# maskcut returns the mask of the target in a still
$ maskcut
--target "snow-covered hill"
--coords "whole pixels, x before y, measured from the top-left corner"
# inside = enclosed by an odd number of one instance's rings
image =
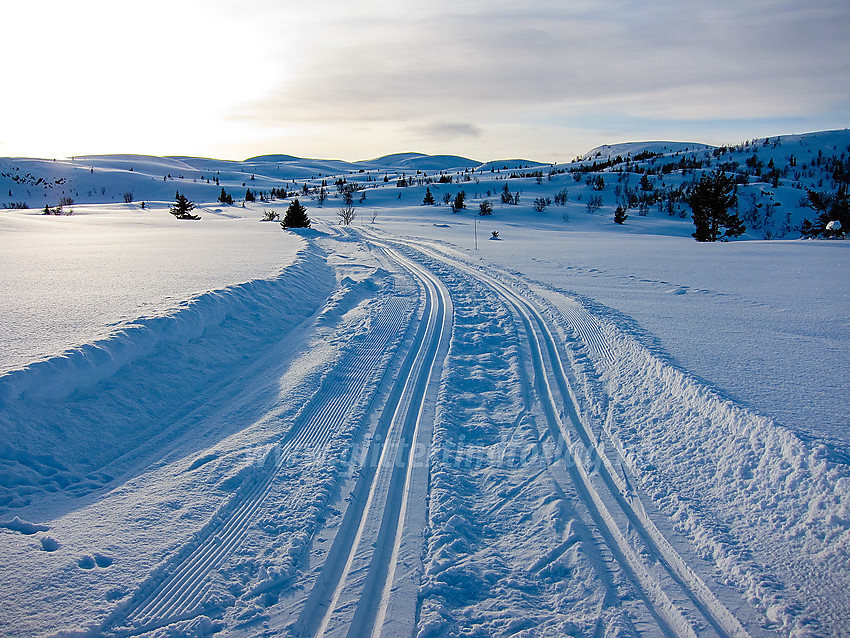
[[[650,154],[658,156],[669,155],[675,155],[682,153],[708,151],[716,148],[710,145],[693,142],[647,141],[645,142],[630,142],[614,144],[606,144],[592,149],[576,160],[582,162],[597,160],[603,161],[613,159],[619,156],[623,158],[640,156],[642,154]]]
[[[572,163],[557,166],[522,160],[497,160],[484,163],[457,156],[403,153],[357,162],[297,158],[286,155],[259,156],[241,162],[187,157],[162,158],[130,155],[90,156],[61,160],[0,158],[0,204],[10,208],[42,209],[71,201],[76,204],[157,201],[172,201],[176,190],[197,201],[215,201],[223,189],[238,202],[252,195],[264,199],[282,191],[314,197],[318,188],[343,180],[365,187],[393,190],[402,177],[409,188],[400,199],[421,198],[427,185],[444,184],[446,179],[463,186],[471,197],[499,199],[505,176],[525,195],[519,208],[528,212],[536,200],[564,203],[570,217],[577,220],[586,211],[607,222],[617,204],[630,211],[631,225],[639,224],[638,217],[655,219],[651,232],[661,232],[660,227],[676,228],[669,221],[688,218],[687,193],[701,175],[720,169],[734,176],[738,184],[737,212],[749,229],[744,238],[773,239],[799,237],[802,220],[818,218],[808,205],[807,190],[830,194],[837,190],[834,167],[850,162],[850,130],[780,136],[718,147],[692,142],[634,142],[599,146]],[[672,234],[683,234],[686,224]],[[377,196],[386,201],[388,192]]]

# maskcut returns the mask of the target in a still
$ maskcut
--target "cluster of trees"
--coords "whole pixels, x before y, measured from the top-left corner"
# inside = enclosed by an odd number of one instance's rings
[[[722,171],[716,171],[709,175],[703,175],[691,191],[688,201],[692,209],[695,231],[692,235],[699,242],[713,242],[739,236],[746,231],[746,227],[737,214],[730,211],[737,204],[737,185],[733,177],[728,176]]]
[[[807,194],[808,200],[808,206],[818,214],[814,222],[807,218],[803,220],[800,230],[803,236],[812,238],[824,236],[843,236],[850,228],[850,201],[846,184],[841,184],[836,193],[826,193],[809,190]]]
[[[518,190],[512,194],[507,183],[505,183],[501,195],[500,194],[502,204],[518,205],[520,197],[520,191]]]
[[[44,209],[42,210],[42,214],[47,215],[55,215],[59,216],[64,215],[73,215],[73,210],[69,208],[66,209],[62,204],[56,206],[51,208],[49,205],[45,205]]]
[[[222,187],[221,192],[218,198],[218,201],[224,204],[233,205],[233,197],[225,191],[224,187]]]
[[[814,222],[805,218],[801,225],[801,233],[807,237],[832,236],[843,236],[850,228],[850,196],[847,191],[850,186],[850,159],[846,160],[842,158],[833,158],[828,165],[832,170],[832,179],[837,188],[834,193],[816,191],[812,190],[807,191],[808,206],[818,214]]]

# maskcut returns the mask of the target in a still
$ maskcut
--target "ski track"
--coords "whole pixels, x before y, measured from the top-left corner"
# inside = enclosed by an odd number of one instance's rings
[[[568,454],[568,473],[596,526],[619,565],[640,594],[663,634],[673,636],[717,635],[726,638],[750,636],[748,632],[687,563],[647,515],[627,478],[618,475],[604,442],[597,439],[584,418],[559,352],[558,344],[543,313],[523,295],[501,279],[422,246],[404,242],[410,248],[420,251],[429,258],[448,263],[494,290],[512,310],[522,324],[532,357],[535,390],[547,419],[551,433]],[[613,358],[596,320],[578,304],[568,300],[559,309],[589,347],[600,357]]]
[[[560,490],[575,491],[608,555],[637,594],[660,634],[665,636],[739,638],[762,634],[755,628],[748,630],[724,602],[738,600],[717,583],[705,581],[692,564],[695,556],[667,538],[648,513],[626,470],[621,444],[605,425],[595,432],[574,387],[576,380],[554,327],[556,318],[546,313],[554,311],[597,358],[613,363],[615,358],[598,320],[577,302],[562,295],[543,294],[542,298],[514,277],[466,263],[435,246],[361,231],[361,237],[420,286],[421,317],[410,330],[405,328],[406,298],[391,296],[375,314],[365,338],[355,341],[322,383],[336,392],[317,392],[297,416],[284,437],[253,469],[248,479],[195,537],[144,582],[135,595],[104,622],[103,632],[115,635],[136,635],[220,609],[222,603],[212,594],[211,575],[238,549],[284,473],[298,471],[301,460],[319,457],[349,421],[360,413],[357,431],[363,428],[363,389],[375,376],[390,339],[405,331],[409,334],[386,372],[396,376],[379,406],[377,389],[370,399],[375,420],[364,461],[358,472],[341,521],[293,626],[281,629],[296,637],[411,635],[418,620],[416,583],[402,554],[422,556],[421,530],[410,527],[411,500],[429,491],[427,462],[416,463],[416,449],[430,449],[436,388],[448,351],[453,314],[451,277],[440,277],[439,270],[453,270],[465,286],[483,287],[495,294],[513,316],[528,353],[531,374],[528,391],[545,416],[546,431],[560,453],[559,467],[548,471]],[[302,512],[316,505],[316,484],[307,480],[287,494],[284,512]],[[583,540],[581,532],[567,535],[530,567],[537,574]],[[284,573],[256,586],[248,595],[287,585],[292,575]],[[537,479],[539,473],[528,478],[490,509],[495,512]],[[340,241],[358,240],[358,233],[337,233]],[[405,579],[396,573],[404,561]],[[324,510],[328,501],[320,498],[318,506]]]
[[[404,297],[393,296],[373,318],[367,338],[356,343],[338,365],[325,384],[332,383],[338,391],[327,393],[318,392],[298,417],[286,437],[269,453],[261,464],[254,467],[253,474],[228,502],[216,513],[208,524],[162,568],[151,575],[129,602],[111,614],[103,626],[103,631],[123,635],[141,634],[208,611],[209,576],[239,545],[245,534],[256,518],[276,480],[285,469],[297,463],[300,456],[309,456],[323,449],[356,409],[364,387],[375,372],[390,340],[402,331],[407,302]],[[287,510],[299,511],[310,498],[310,485],[289,497]]]
[[[427,416],[426,398],[447,351],[447,337],[451,323],[451,304],[446,289],[436,277],[420,266],[391,249],[386,254],[420,281],[425,297],[423,316],[417,332],[404,360],[377,425],[368,459],[378,457],[377,463],[365,464],[349,499],[349,506],[309,597],[292,633],[297,636],[347,635],[351,638],[380,635],[385,623],[406,625],[404,634],[413,631],[413,613],[407,618],[388,618],[387,611],[394,593],[394,580],[414,481],[424,482],[427,471],[411,457],[411,452],[426,446],[431,437],[422,433]],[[352,616],[350,602],[356,601]]]

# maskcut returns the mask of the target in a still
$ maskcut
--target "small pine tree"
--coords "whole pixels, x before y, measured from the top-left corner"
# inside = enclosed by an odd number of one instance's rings
[[[255,202],[256,198],[254,193],[252,192],[250,188],[246,190],[245,199],[246,202]]]
[[[198,220],[200,217],[191,213],[194,208],[194,204],[178,191],[176,194],[176,199],[175,203],[171,208],[169,212],[178,219],[189,220]]]
[[[466,208],[465,199],[466,194],[463,190],[457,193],[454,199],[451,203],[451,208],[453,213],[457,213],[461,210]]]
[[[628,217],[628,215],[623,207],[618,205],[614,212],[614,222],[618,224],[623,224]]]
[[[306,213],[306,208],[300,204],[299,199],[294,199],[288,207],[283,220],[280,224],[283,229],[296,228],[311,228],[311,222]]]
[[[423,205],[435,205],[435,200],[433,195],[431,192],[429,187],[426,187],[426,191],[425,195],[423,199]]]
[[[232,204],[233,200],[232,196],[225,191],[224,187],[222,187],[221,192],[218,198],[218,201],[224,204]]]

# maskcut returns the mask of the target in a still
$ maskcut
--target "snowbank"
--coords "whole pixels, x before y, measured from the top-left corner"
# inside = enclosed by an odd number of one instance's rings
[[[300,254],[294,264],[274,279],[257,280],[206,293],[185,302],[166,316],[144,319],[120,329],[108,339],[97,341],[0,376],[0,491],[0,508],[25,505],[33,492],[65,490],[79,495],[110,481],[111,476],[95,471],[139,444],[165,432],[178,414],[189,412],[199,397],[213,393],[237,364],[245,362],[271,341],[284,339],[297,324],[315,312],[334,286],[334,278],[321,253],[308,249]]]

